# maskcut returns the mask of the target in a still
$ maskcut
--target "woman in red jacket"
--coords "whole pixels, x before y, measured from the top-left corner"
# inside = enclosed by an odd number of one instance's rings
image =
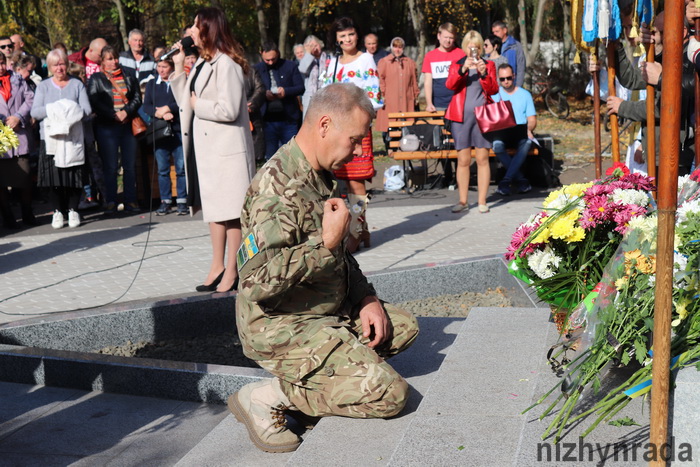
[[[467,55],[450,66],[446,86],[455,92],[444,117],[452,121],[452,134],[458,154],[457,181],[460,201],[452,207],[452,212],[456,213],[468,211],[468,193],[471,159],[471,148],[474,146],[477,166],[478,192],[478,208],[481,213],[490,212],[486,202],[490,180],[489,153],[491,144],[479,130],[473,109],[486,103],[486,96],[498,93],[497,75],[494,63],[481,58],[483,51],[483,38],[477,31],[468,31],[462,42],[462,48]]]

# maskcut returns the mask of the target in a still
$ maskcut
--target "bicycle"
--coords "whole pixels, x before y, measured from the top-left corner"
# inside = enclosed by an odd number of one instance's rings
[[[566,95],[561,85],[557,84],[553,84],[551,76],[553,71],[553,67],[550,67],[544,79],[533,83],[532,88],[532,93],[535,98],[539,97],[543,99],[548,110],[552,115],[560,119],[565,119],[569,116],[570,110]]]

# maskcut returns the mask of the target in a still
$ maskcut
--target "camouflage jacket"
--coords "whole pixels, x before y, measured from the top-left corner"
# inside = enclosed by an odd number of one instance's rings
[[[246,355],[254,359],[266,359],[285,352],[285,348],[297,346],[295,335],[297,330],[303,330],[305,334],[313,333],[316,326],[337,326],[362,299],[369,295],[376,295],[375,290],[362,273],[356,261],[342,246],[332,251],[323,246],[322,233],[323,207],[327,199],[338,196],[336,184],[329,172],[314,170],[293,138],[256,174],[248,190],[241,217],[243,240],[238,253],[239,284],[236,302],[236,316],[239,333]]]

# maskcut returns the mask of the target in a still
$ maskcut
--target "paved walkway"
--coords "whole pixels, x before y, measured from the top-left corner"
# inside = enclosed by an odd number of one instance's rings
[[[199,218],[180,217],[173,214],[163,217],[151,216],[147,213],[106,219],[99,213],[87,213],[83,226],[73,229],[52,230],[48,214],[41,218],[42,226],[0,236],[0,324],[39,315],[100,306],[110,303],[191,293],[207,274],[211,252],[207,226]],[[372,235],[372,247],[358,252],[356,257],[365,273],[458,259],[503,254],[514,229],[539,207],[546,192],[540,191],[504,199],[496,195],[490,196],[491,213],[481,214],[473,207],[468,214],[452,214],[449,209],[457,197],[455,190],[420,191],[412,196],[388,193],[375,196],[367,213]]]

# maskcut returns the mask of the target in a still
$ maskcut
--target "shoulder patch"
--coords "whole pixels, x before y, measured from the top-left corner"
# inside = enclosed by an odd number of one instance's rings
[[[251,233],[245,237],[242,242],[237,253],[237,267],[239,271],[248,261],[256,255],[259,251],[254,235]]]

